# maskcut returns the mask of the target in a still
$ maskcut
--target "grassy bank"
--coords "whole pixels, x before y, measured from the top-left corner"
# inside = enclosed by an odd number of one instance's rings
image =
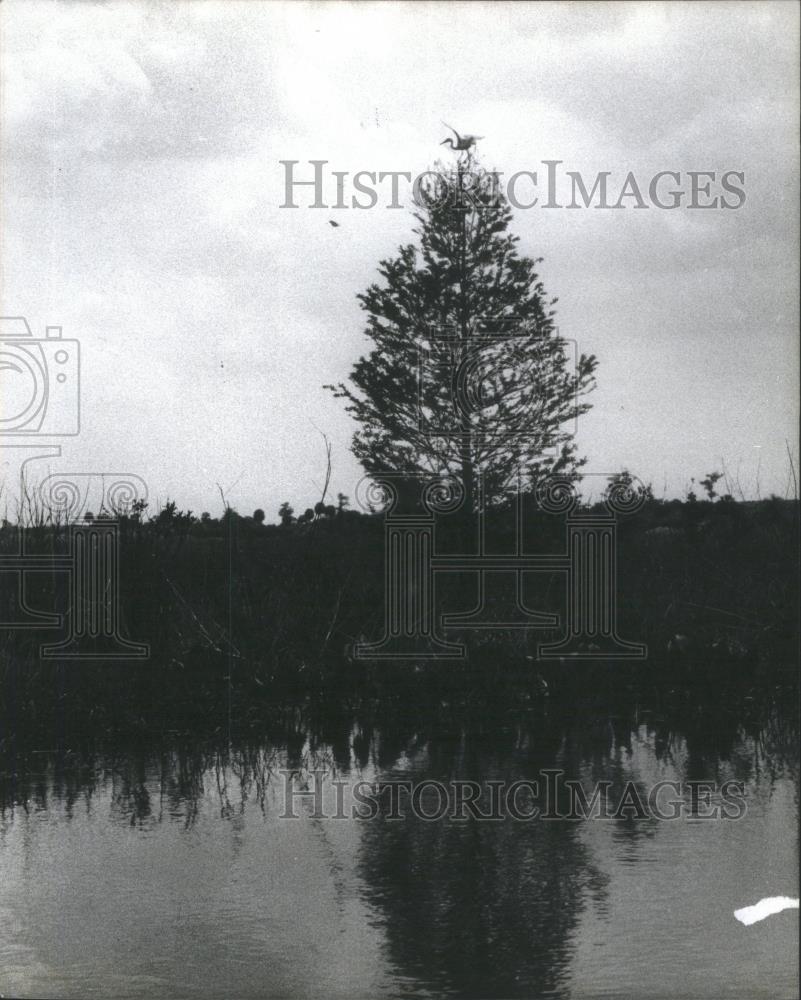
[[[265,699],[311,697],[336,689],[343,698],[374,690],[392,698],[412,686],[434,699],[457,697],[466,703],[525,691],[535,698],[545,691],[592,691],[630,676],[639,684],[719,689],[733,683],[770,684],[774,677],[791,675],[796,664],[798,609],[798,503],[775,499],[754,503],[653,501],[619,525],[618,579],[620,635],[649,645],[648,660],[631,664],[569,665],[536,661],[537,643],[558,638],[558,630],[483,631],[448,634],[469,645],[466,663],[354,662],[348,652],[354,640],[381,637],[384,608],[383,523],[381,517],[332,510],[299,524],[272,526],[229,512],[225,519],[194,521],[169,506],[153,519],[121,519],[121,615],[124,634],[151,647],[151,660],[116,665],[41,662],[38,646],[55,635],[33,630],[4,630],[0,652],[4,706],[15,714],[58,713],[58,698],[80,708],[86,722],[113,729],[133,720],[132,704],[146,725],[160,704],[179,714],[178,725],[193,725],[221,705],[240,705],[242,719]],[[532,510],[525,520],[525,550],[539,553],[564,551],[564,527],[560,520]],[[563,612],[564,581],[558,573],[532,574],[525,596],[531,608]],[[31,575],[25,595],[30,606],[47,610],[67,604],[62,574]],[[447,574],[437,596],[444,610],[469,609],[476,599],[476,578],[469,574]],[[64,552],[65,530],[42,525],[25,530],[27,552]],[[499,510],[487,520],[490,551],[509,552],[515,540],[509,511]],[[436,540],[441,551],[460,551],[464,536],[458,525],[445,525]],[[15,552],[20,544],[20,529],[6,525],[0,534],[3,552]],[[14,592],[5,589],[2,608],[6,620],[13,612]]]

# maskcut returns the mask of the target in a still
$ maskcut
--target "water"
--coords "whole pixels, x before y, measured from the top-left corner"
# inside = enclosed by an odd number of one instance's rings
[[[31,752],[5,760],[0,836],[0,994],[16,996],[89,997],[415,997],[438,996],[769,998],[798,997],[798,911],[788,911],[748,928],[737,923],[732,911],[768,895],[795,895],[798,881],[797,752],[779,730],[730,720],[725,732],[709,733],[701,718],[684,732],[640,709],[632,718],[528,715],[465,730],[456,724],[416,732],[413,710],[396,726],[342,716],[322,730],[293,713],[264,732],[216,744],[178,735],[156,748],[122,743],[93,750]],[[607,777],[618,790],[631,778],[645,788],[659,779],[740,779],[745,783],[747,812],[740,820],[478,821],[423,821],[406,810],[403,820],[314,819],[311,797],[296,801],[297,820],[284,819],[287,765],[306,777],[315,766],[328,768],[324,802],[333,811],[332,772],[340,780],[366,778],[514,780],[554,766],[585,782]]]

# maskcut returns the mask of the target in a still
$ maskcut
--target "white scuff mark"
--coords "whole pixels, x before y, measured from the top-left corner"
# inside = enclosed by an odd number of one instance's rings
[[[758,903],[734,911],[735,918],[742,923],[747,926],[762,920],[769,916],[791,908],[799,908],[799,899],[782,896],[762,898]]]

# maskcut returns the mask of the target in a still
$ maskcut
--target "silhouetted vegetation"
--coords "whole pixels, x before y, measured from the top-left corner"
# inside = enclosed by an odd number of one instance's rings
[[[347,382],[329,386],[359,425],[352,442],[353,453],[369,473],[397,470],[425,474],[448,472],[458,475],[465,494],[465,510],[477,510],[479,477],[485,497],[498,498],[511,475],[519,475],[527,484],[547,473],[573,474],[587,461],[576,454],[575,420],[591,408],[585,397],[595,388],[596,357],[583,354],[574,360],[554,321],[556,299],[548,297],[537,269],[542,261],[518,253],[519,238],[510,231],[513,215],[509,202],[469,152],[452,167],[436,166],[436,172],[455,198],[428,197],[415,213],[417,242],[399,248],[397,257],[380,261],[378,269],[382,284],[372,283],[358,299],[367,317],[365,335],[372,344],[370,353],[356,362]]]
[[[621,636],[649,644],[649,659],[628,664],[537,662],[537,643],[558,638],[558,630],[506,630],[457,633],[470,652],[466,662],[377,662],[352,659],[353,641],[380,638],[384,613],[383,517],[349,511],[342,497],[337,508],[321,505],[307,517],[295,521],[284,504],[279,525],[239,515],[229,507],[220,519],[183,512],[172,501],[148,519],[142,509],[121,520],[121,622],[126,637],[151,644],[151,660],[117,664],[39,661],[39,644],[55,636],[40,630],[4,630],[0,658],[5,735],[26,720],[57,725],[66,711],[83,726],[100,731],[206,727],[206,722],[248,724],[262,705],[288,698],[312,699],[331,692],[342,704],[372,696],[394,704],[445,700],[461,713],[497,700],[524,706],[566,691],[574,701],[631,683],[639,690],[724,691],[733,684],[760,687],[792,682],[796,654],[798,503],[775,498],[758,503],[650,500],[636,516],[621,519],[619,530],[619,608]],[[528,552],[560,552],[564,544],[562,520],[532,509],[526,512],[524,546]],[[61,573],[31,574],[24,590],[28,605],[44,612],[66,607]],[[525,596],[530,607],[560,612],[564,583],[556,573],[533,574]],[[443,609],[466,609],[475,600],[476,582],[472,574],[449,574],[439,589]],[[62,552],[67,542],[64,526],[42,525],[24,529],[27,552]],[[488,514],[488,538],[495,551],[509,551],[514,542],[514,517],[501,505]],[[446,552],[461,543],[460,528],[445,519],[436,543]],[[6,524],[0,532],[3,552],[17,552],[22,529]],[[4,590],[2,614],[7,621],[14,611],[14,591]]]

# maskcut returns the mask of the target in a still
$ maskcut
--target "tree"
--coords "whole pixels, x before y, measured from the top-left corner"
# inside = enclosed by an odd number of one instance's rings
[[[718,495],[715,487],[718,481],[723,478],[723,474],[719,472],[712,472],[707,475],[705,479],[700,480],[700,484],[705,490],[710,501],[714,500]]]
[[[263,509],[257,508],[253,514],[253,520],[258,524],[263,524],[265,517],[265,513]]]
[[[586,459],[577,458],[572,423],[590,408],[583,398],[594,386],[595,357],[582,355],[572,367],[566,343],[554,325],[554,299],[547,301],[535,260],[517,253],[518,238],[509,232],[512,214],[508,201],[469,155],[450,168],[439,166],[435,191],[428,190],[416,215],[418,243],[400,247],[397,256],[379,262],[382,284],[373,283],[358,298],[367,315],[366,334],[373,348],[353,365],[348,384],[328,385],[359,424],[351,448],[368,473],[454,474],[460,478],[471,509],[475,508],[477,477],[483,475],[487,500],[496,499],[519,474],[525,482],[553,471],[573,476]]]
[[[281,525],[284,527],[288,527],[293,523],[294,517],[294,510],[288,501],[284,501],[279,508],[278,513],[281,520]]]
[[[646,501],[650,502],[654,500],[652,484],[650,483],[644,486],[641,484],[635,486],[635,479],[628,470],[624,469],[607,477],[607,482],[610,487],[622,487],[630,491],[636,492],[640,492]]]
[[[303,514],[300,515],[297,519],[297,524],[304,524],[312,522],[314,519],[314,510],[311,508],[306,508]]]

